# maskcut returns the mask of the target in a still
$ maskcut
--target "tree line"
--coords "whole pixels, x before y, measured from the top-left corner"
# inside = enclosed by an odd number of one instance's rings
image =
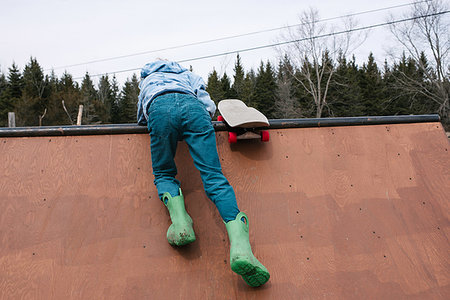
[[[398,79],[406,75],[425,86],[430,84],[418,65],[428,65],[426,55],[422,53],[419,61],[405,55],[390,67],[387,60],[383,66],[378,66],[372,53],[360,67],[354,56],[348,60],[343,56],[339,56],[336,63],[332,61],[325,51],[320,64],[330,66],[328,72],[333,72],[333,79],[328,83],[322,81],[322,85],[328,84],[326,100],[322,108],[315,104],[313,95],[307,91],[305,72],[313,66],[307,60],[301,68],[295,67],[287,55],[274,64],[269,61],[261,63],[258,69],[246,71],[239,55],[237,56],[231,77],[227,73],[219,74],[214,68],[207,78],[207,90],[215,102],[229,98],[242,99],[247,105],[257,108],[269,118],[297,118],[424,114],[439,112],[439,104],[411,88],[409,93]],[[96,86],[87,72],[81,83],[77,83],[67,71],[59,78],[54,74],[44,75],[43,70],[35,58],[31,58],[22,73],[14,63],[7,74],[0,74],[0,126],[7,126],[7,112],[15,111],[17,126],[60,125],[74,125],[77,116],[79,104],[83,105],[83,124],[131,123],[136,122],[136,107],[139,91],[139,79],[134,73],[120,89],[116,77],[101,76]]]
[[[90,75],[86,73],[81,83],[76,82],[70,74],[66,72],[59,78],[53,72],[49,75],[44,75],[43,69],[35,58],[31,58],[29,62],[21,72],[17,65],[13,63],[7,74],[0,73],[0,126],[8,126],[8,112],[16,112],[16,126],[65,125],[72,125],[76,123],[79,105],[83,105],[82,124],[92,124],[123,123],[136,122],[136,103],[139,92],[139,79],[135,74],[124,83],[123,87],[119,89],[119,84],[114,76],[111,78],[107,75],[101,76],[96,86]]]
[[[219,76],[215,70],[208,76],[208,90],[215,101],[228,98],[238,98],[261,111],[269,118],[294,118],[337,117],[421,114],[437,113],[440,105],[412,89],[410,93],[405,90],[397,78],[406,74],[424,85],[428,85],[427,80],[418,65],[427,65],[427,58],[423,52],[419,63],[411,57],[403,55],[402,59],[390,66],[387,61],[379,68],[372,53],[360,67],[354,56],[349,60],[342,56],[338,57],[336,65],[325,52],[321,60],[321,65],[328,65],[328,72],[333,72],[333,79],[329,82],[321,81],[322,88],[328,84],[326,99],[322,108],[316,105],[313,95],[307,91],[307,81],[305,73],[308,68],[312,68],[311,63],[307,62],[300,68],[294,67],[287,55],[275,65],[268,61],[262,62],[258,70],[245,72],[239,56],[235,62],[233,80],[226,74]],[[317,81],[313,73],[313,82]]]

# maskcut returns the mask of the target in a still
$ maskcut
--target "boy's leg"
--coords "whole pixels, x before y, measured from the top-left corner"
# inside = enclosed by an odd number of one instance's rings
[[[256,258],[252,252],[249,240],[249,229],[247,216],[243,213],[239,211],[236,201],[235,193],[222,172],[218,155],[214,130],[209,116],[201,103],[198,101],[190,104],[186,112],[186,118],[183,137],[189,145],[189,149],[194,161],[195,165],[200,172],[205,190],[208,196],[215,204],[225,223],[230,241],[230,263],[231,269],[242,277],[248,285],[255,287],[259,286],[267,282],[270,277],[268,270]],[[195,105],[196,102],[201,105]]]
[[[183,122],[183,138],[189,146],[189,150],[196,167],[200,172],[206,194],[213,202],[216,206],[223,220],[226,222],[234,220],[239,211],[236,201],[236,197],[233,189],[223,174],[218,156],[214,129],[212,125],[210,117],[203,104],[194,98],[193,101],[186,101],[185,114]]]
[[[168,242],[172,245],[181,246],[191,243],[196,240],[193,228],[193,222],[191,218],[187,213],[185,209],[184,200],[181,190],[179,181],[175,179],[177,172],[176,166],[174,161],[179,135],[178,124],[179,126],[179,119],[174,109],[176,107],[174,95],[165,95],[150,105],[148,127],[149,127],[151,139],[151,155],[153,171],[155,178],[154,182],[158,191],[159,197],[167,208],[169,212],[172,223],[167,232],[167,236]]]
[[[178,131],[172,124],[176,116],[172,110],[174,105],[165,97],[162,99],[158,99],[149,107],[149,116],[148,127],[150,132],[151,142],[151,156],[154,179],[154,183],[157,188],[159,197],[162,201],[163,194],[168,192],[172,197],[179,195],[180,182],[175,177],[177,174],[177,169],[174,161],[174,157],[176,152],[178,140]]]

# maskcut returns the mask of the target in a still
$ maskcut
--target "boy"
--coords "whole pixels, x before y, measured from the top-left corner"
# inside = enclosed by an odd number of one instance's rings
[[[225,224],[230,242],[230,264],[233,271],[242,276],[248,285],[255,287],[262,285],[268,280],[270,276],[267,270],[253,255],[249,241],[248,224],[247,216],[242,212],[238,208],[234,191],[222,172],[216,146],[215,132],[210,119],[215,114],[216,106],[206,91],[204,81],[198,76],[189,71],[175,62],[163,61],[155,61],[144,66],[141,72],[140,92],[138,106],[138,124],[148,126],[151,138],[151,153],[154,181],[160,198],[168,209],[172,223],[167,232],[167,239],[171,245],[180,246],[192,243],[195,239],[192,220],[185,209],[184,200],[179,181],[175,178],[177,171],[174,159],[178,141],[185,140],[196,167],[200,172],[204,188],[208,197],[216,206]]]

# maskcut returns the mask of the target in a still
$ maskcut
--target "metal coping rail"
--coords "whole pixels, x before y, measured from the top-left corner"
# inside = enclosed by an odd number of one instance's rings
[[[390,116],[351,117],[325,118],[280,119],[269,119],[270,126],[265,129],[299,128],[322,127],[347,126],[370,125],[395,124],[411,123],[440,122],[440,117],[436,114],[430,114],[428,115],[412,115]],[[148,134],[147,127],[134,124],[104,124],[106,125],[58,126],[24,127],[7,128],[7,127],[0,128],[0,137],[26,137],[49,136],[67,136],[90,135],[134,134]],[[216,131],[226,131],[227,127],[223,122],[213,121],[213,126]]]

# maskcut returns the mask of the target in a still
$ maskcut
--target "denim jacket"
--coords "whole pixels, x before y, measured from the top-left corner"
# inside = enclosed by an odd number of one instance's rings
[[[213,116],[216,110],[215,104],[211,99],[206,89],[205,83],[201,77],[189,71],[175,62],[163,61],[157,61],[146,64],[141,71],[141,81],[139,85],[140,90],[137,113],[138,125],[147,125],[148,115],[148,109],[152,100],[158,96],[166,92],[179,92],[193,95],[204,104],[208,112]]]

